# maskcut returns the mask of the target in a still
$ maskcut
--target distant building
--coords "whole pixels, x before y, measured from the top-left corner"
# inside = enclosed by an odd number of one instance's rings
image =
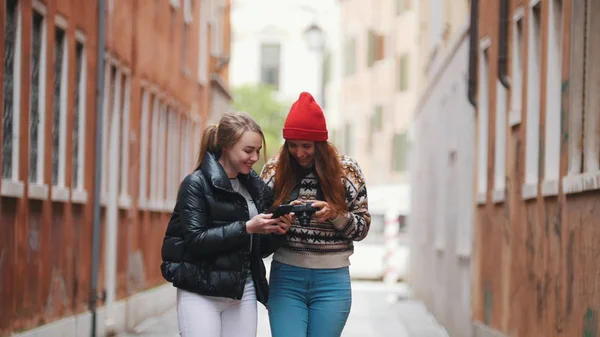
[[[335,141],[345,153],[354,157],[360,164],[369,185],[373,186],[396,182],[407,183],[408,133],[409,124],[416,101],[417,24],[416,8],[418,1],[387,1],[374,4],[359,0],[341,0],[341,41],[337,52],[342,55],[334,58],[337,62],[341,59],[342,69],[338,69],[339,82],[332,90],[339,85],[338,116],[334,133]]]

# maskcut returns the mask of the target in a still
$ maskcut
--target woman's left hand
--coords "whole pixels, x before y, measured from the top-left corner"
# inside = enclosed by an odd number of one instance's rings
[[[323,201],[315,201],[313,202],[312,203],[312,207],[315,208],[319,208],[319,209],[314,215],[315,218],[318,222],[323,223],[327,221],[328,220],[333,220],[339,215],[338,212],[332,209],[327,202]]]

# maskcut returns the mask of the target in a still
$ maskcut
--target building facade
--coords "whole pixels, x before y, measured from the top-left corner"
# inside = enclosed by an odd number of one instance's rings
[[[92,328],[92,311],[96,311],[97,334],[129,328],[175,301],[170,287],[164,286],[160,271],[160,249],[165,227],[176,198],[177,187],[183,176],[194,169],[201,129],[210,117],[216,91],[227,92],[229,3],[225,0],[105,1],[105,32],[99,32],[99,1],[70,2],[59,0],[4,0],[1,8],[4,64],[0,68],[3,79],[2,100],[3,104],[1,140],[2,179],[0,185],[0,229],[4,234],[0,238],[0,310],[4,313],[0,319],[0,335],[37,328],[44,335],[88,335]],[[100,202],[100,231],[94,231],[94,203]],[[101,171],[100,189],[96,190],[94,184],[95,169],[99,164]],[[103,64],[104,87],[98,88],[99,62]],[[97,144],[98,113],[101,117],[102,142]],[[99,242],[100,253],[97,260],[93,255],[94,242]],[[98,39],[105,40],[105,51],[98,53]],[[158,298],[165,299],[160,305],[149,305]],[[91,279],[96,269],[98,278]]]
[[[600,169],[598,157],[598,101],[596,93],[599,76],[597,64],[599,43],[593,36],[600,26],[593,18],[600,10],[598,1],[527,0],[523,1],[488,1],[479,3],[478,20],[477,136],[476,175],[476,199],[472,301],[476,331],[496,331],[498,336],[595,336],[598,330],[599,295],[596,290],[598,263],[596,256],[597,224],[598,173]]]
[[[423,302],[439,323],[443,325],[451,336],[472,337],[471,304],[471,251],[474,204],[473,187],[473,175],[475,143],[475,112],[467,97],[467,84],[469,49],[469,12],[468,3],[433,0],[420,2],[418,10],[419,28],[419,53],[417,69],[419,81],[419,98],[411,125],[410,180],[412,188],[410,217],[408,223],[411,253],[409,283],[414,297]]]
[[[368,1],[354,0],[343,0],[341,4],[341,24],[343,64],[339,106],[340,111],[339,130],[341,147],[345,153],[353,157],[359,162],[369,184],[373,186],[396,182],[407,183],[408,127],[416,101],[416,79],[417,39],[416,8],[418,1],[407,0],[403,1],[375,0]]]

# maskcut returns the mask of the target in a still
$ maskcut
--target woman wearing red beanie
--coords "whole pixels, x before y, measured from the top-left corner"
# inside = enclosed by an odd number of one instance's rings
[[[269,314],[272,337],[340,337],[349,314],[352,300],[349,270],[349,258],[353,251],[353,241],[363,240],[369,231],[370,221],[365,181],[359,165],[352,159],[346,156],[339,156],[334,146],[327,141],[328,135],[325,118],[321,109],[309,93],[303,92],[290,109],[283,130],[284,143],[278,157],[266,162],[260,177],[274,190],[275,200],[273,207],[289,203],[302,206],[310,203],[316,212],[306,221],[296,212],[297,219],[286,234],[278,240],[271,267],[269,302]]]

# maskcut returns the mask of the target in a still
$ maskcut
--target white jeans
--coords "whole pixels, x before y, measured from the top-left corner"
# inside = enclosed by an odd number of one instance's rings
[[[179,289],[177,291],[177,309],[179,330],[182,337],[256,337],[257,331],[257,301],[253,283],[250,278],[245,286],[244,293],[241,300],[236,300],[228,298],[205,296]]]

